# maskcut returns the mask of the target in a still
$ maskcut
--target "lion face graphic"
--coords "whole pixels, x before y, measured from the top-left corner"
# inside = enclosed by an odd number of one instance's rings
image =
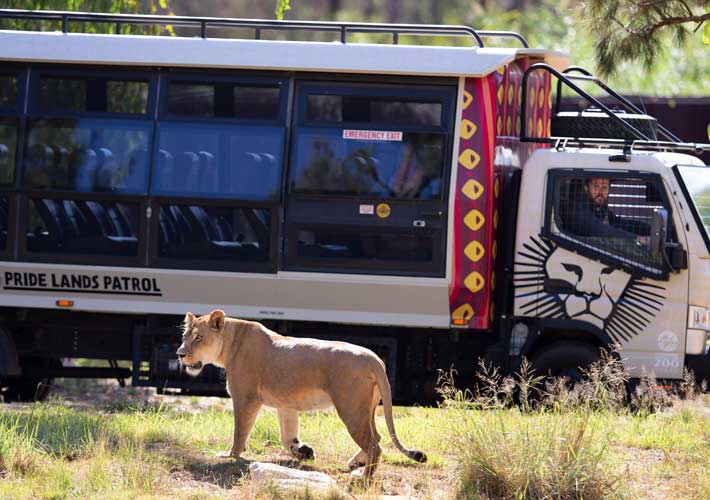
[[[544,237],[534,238],[518,253],[515,276],[516,300],[522,299],[520,308],[524,315],[533,315],[538,317],[572,319],[587,322],[605,331],[614,342],[627,341],[639,334],[650,322],[663,305],[664,296],[660,293],[664,288],[647,282],[619,268],[594,261],[562,248]]]

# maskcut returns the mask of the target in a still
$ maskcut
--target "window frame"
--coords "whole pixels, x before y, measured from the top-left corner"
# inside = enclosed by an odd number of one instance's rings
[[[149,267],[168,269],[203,270],[253,273],[257,274],[276,273],[278,269],[278,237],[280,229],[279,213],[280,201],[258,201],[217,198],[178,197],[154,195],[150,197],[151,218],[150,223],[150,235],[148,263]],[[160,207],[166,205],[189,205],[226,208],[246,208],[265,209],[270,212],[269,249],[267,260],[263,262],[230,260],[210,260],[198,257],[192,258],[184,258],[164,257],[159,255],[160,241],[159,221]]]
[[[335,122],[320,120],[306,120],[307,100],[309,95],[359,96],[383,99],[391,98],[411,102],[438,102],[442,106],[440,126],[428,125],[378,124],[376,128],[384,130],[401,130],[404,125],[411,132],[438,132],[449,135],[447,124],[451,121],[455,106],[451,95],[447,98],[444,94],[453,94],[455,99],[455,91],[451,89],[445,93],[441,91],[445,85],[426,84],[422,85],[408,85],[404,83],[384,84],[369,82],[336,82],[308,81],[296,82],[295,92],[298,97],[294,103],[294,127],[307,126],[319,128],[349,128],[349,126],[372,126],[373,122]]]
[[[30,70],[27,115],[32,118],[41,117],[86,117],[115,119],[153,120],[155,113],[155,106],[158,75],[156,71],[131,69],[123,70],[112,68],[84,68],[73,66],[33,65]],[[146,110],[145,114],[135,113],[125,113],[90,111],[49,110],[45,111],[39,107],[39,83],[42,77],[76,79],[103,78],[110,81],[145,81],[148,85],[148,90]]]
[[[28,83],[27,102],[22,116],[21,143],[17,145],[19,150],[15,178],[15,188],[18,194],[16,235],[17,257],[18,261],[63,264],[75,264],[124,267],[145,267],[148,241],[148,225],[146,217],[150,199],[147,191],[152,169],[152,159],[150,155],[156,123],[155,114],[159,71],[133,68],[126,70],[114,68],[39,64],[28,66]],[[120,193],[101,191],[81,191],[62,189],[33,188],[24,186],[24,169],[25,149],[30,124],[39,120],[48,120],[91,119],[121,122],[144,122],[148,129],[148,162],[146,176],[146,191],[142,193]],[[34,198],[67,200],[132,203],[138,205],[137,252],[136,256],[125,256],[79,253],[28,252],[27,222],[30,200]],[[88,111],[42,111],[38,105],[39,80],[44,76],[55,77],[80,78],[102,77],[108,80],[123,81],[144,81],[148,83],[147,109],[145,114],[119,113]]]
[[[561,247],[597,261],[619,267],[631,275],[647,277],[655,280],[668,281],[670,270],[666,262],[661,262],[661,269],[654,273],[641,263],[632,263],[630,258],[614,255],[611,250],[590,248],[591,245],[585,245],[577,242],[571,237],[566,238],[552,231],[551,226],[553,210],[558,231],[562,232],[562,223],[560,219],[559,200],[559,186],[558,179],[572,177],[582,179],[601,177],[612,179],[640,179],[654,184],[660,196],[662,205],[667,211],[670,224],[668,234],[673,236],[677,241],[677,233],[673,219],[673,207],[665,189],[661,175],[656,173],[644,171],[620,170],[616,171],[602,170],[593,170],[574,168],[554,168],[547,171],[544,209],[543,226],[541,230],[542,236],[555,242]]]
[[[383,85],[376,82],[306,80],[295,83],[294,118],[290,132],[287,165],[288,169],[283,177],[285,196],[300,199],[320,199],[324,200],[341,199],[371,199],[389,203],[404,200],[400,198],[382,197],[374,197],[367,194],[350,194],[315,192],[305,193],[291,190],[291,178],[295,165],[292,157],[297,143],[299,128],[341,130],[351,128],[374,128],[385,131],[401,131],[403,135],[407,133],[417,134],[426,133],[435,135],[440,134],[443,138],[441,189],[438,197],[426,199],[414,198],[415,202],[435,201],[447,204],[449,195],[448,188],[452,172],[447,166],[451,164],[453,152],[453,143],[455,120],[455,109],[456,87],[444,83],[438,84],[409,85],[405,82]],[[442,107],[440,126],[389,124],[375,124],[371,122],[332,122],[306,119],[307,99],[312,92],[321,95],[345,95],[400,99],[416,102],[418,97],[423,102],[431,102],[433,97],[437,97]]]
[[[158,105],[157,122],[166,122],[201,123],[224,124],[261,125],[272,124],[287,127],[287,115],[288,97],[290,85],[289,79],[283,75],[270,75],[256,76],[236,74],[223,74],[207,72],[195,72],[181,71],[179,72],[164,72],[161,77],[159,93],[160,97]],[[193,83],[197,85],[206,85],[220,83],[255,87],[278,88],[280,93],[277,119],[250,119],[234,117],[229,117],[178,115],[170,114],[167,109],[168,105],[168,87],[171,82],[184,83]]]
[[[7,184],[0,184],[0,195],[7,197],[8,203],[7,235],[5,249],[0,249],[0,259],[7,260],[14,260],[17,254],[18,239],[18,230],[19,220],[18,216],[20,193],[19,194],[20,172],[24,157],[24,149],[26,114],[25,115],[28,81],[28,65],[8,63],[3,68],[0,74],[14,76],[17,83],[17,97],[14,107],[0,107],[0,118],[9,120],[14,119],[15,123],[17,140],[14,153],[14,163],[12,167],[13,177],[12,182]]]
[[[109,196],[88,192],[71,192],[71,196],[67,196],[67,191],[26,191],[20,202],[18,222],[18,234],[24,236],[19,239],[19,260],[29,262],[75,264],[127,267],[142,267],[145,259],[147,241],[146,234],[148,224],[145,216],[148,206],[148,198],[144,196],[117,194]],[[39,198],[63,200],[123,202],[136,204],[138,206],[137,251],[135,256],[126,256],[106,254],[74,253],[32,252],[27,249],[27,222],[30,200]]]

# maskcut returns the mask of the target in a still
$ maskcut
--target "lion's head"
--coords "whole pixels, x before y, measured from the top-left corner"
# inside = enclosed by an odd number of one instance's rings
[[[214,310],[211,314],[197,317],[189,311],[185,316],[183,323],[182,343],[177,352],[181,364],[186,367],[187,374],[193,376],[199,375],[205,365],[216,362],[223,348],[223,331],[225,324],[225,313],[221,310]]]
[[[612,313],[616,304],[625,291],[632,276],[622,270],[583,258],[573,253],[557,247],[549,256],[545,266],[545,271],[548,279],[564,284],[559,290],[558,298],[562,301],[567,316],[571,318],[589,322],[600,328],[604,328],[605,323]]]

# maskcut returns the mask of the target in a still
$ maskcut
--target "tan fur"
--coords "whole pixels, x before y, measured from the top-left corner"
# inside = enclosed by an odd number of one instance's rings
[[[404,448],[397,439],[393,423],[391,393],[383,362],[370,350],[348,343],[280,336],[259,323],[224,317],[223,311],[215,310],[211,314],[198,317],[191,313],[185,315],[183,341],[178,353],[189,374],[197,375],[205,364],[213,364],[226,370],[227,389],[232,398],[235,422],[234,440],[230,451],[222,456],[239,457],[245,450],[247,440],[261,406],[266,405],[277,409],[281,431],[281,442],[286,449],[299,459],[313,458],[313,449],[298,439],[298,412],[334,406],[360,450],[347,464],[352,470],[364,466],[364,475],[369,478],[376,469],[381,453],[374,417],[376,407],[382,398],[386,423],[394,445],[403,453],[414,460],[426,462],[426,454]]]

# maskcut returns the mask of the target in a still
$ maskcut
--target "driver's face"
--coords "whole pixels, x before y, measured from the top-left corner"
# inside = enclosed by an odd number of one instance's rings
[[[589,180],[585,187],[585,189],[590,199],[597,205],[604,205],[607,201],[609,193],[609,179],[603,178],[594,178]]]

